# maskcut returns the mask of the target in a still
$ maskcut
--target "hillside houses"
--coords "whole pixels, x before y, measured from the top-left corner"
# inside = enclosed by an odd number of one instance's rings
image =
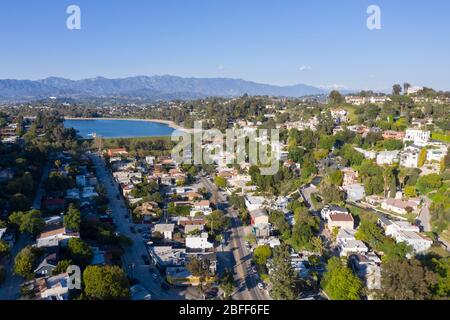
[[[379,219],[379,223],[384,229],[386,235],[391,237],[395,239],[397,243],[403,242],[409,245],[413,248],[414,252],[419,253],[423,252],[429,249],[434,242],[429,238],[420,233],[419,227],[413,225],[408,222],[404,221],[393,221],[383,218],[385,219]]]

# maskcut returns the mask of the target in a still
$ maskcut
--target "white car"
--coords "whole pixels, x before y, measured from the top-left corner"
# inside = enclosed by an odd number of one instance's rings
[[[260,281],[257,285],[259,289],[264,290],[265,287],[263,283],[261,282]]]

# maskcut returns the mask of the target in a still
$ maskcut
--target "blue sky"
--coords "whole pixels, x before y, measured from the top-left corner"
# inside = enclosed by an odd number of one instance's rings
[[[281,85],[304,83],[319,86],[337,85],[357,89],[388,89],[394,83],[408,81],[412,84],[450,90],[450,18],[450,0],[340,0],[83,0],[1,0],[0,5],[0,78],[37,79],[55,75],[75,79],[99,76],[112,77],[163,74],[199,77],[230,77]],[[79,5],[82,13],[82,30],[71,31],[66,28],[66,8],[71,4]],[[372,4],[380,5],[382,16],[382,30],[371,31],[366,28],[367,7]]]

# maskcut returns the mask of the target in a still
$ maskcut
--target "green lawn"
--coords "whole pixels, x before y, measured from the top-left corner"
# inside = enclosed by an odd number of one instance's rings
[[[447,143],[450,143],[450,135],[446,134],[438,133],[434,132],[436,133],[432,133],[432,139]]]

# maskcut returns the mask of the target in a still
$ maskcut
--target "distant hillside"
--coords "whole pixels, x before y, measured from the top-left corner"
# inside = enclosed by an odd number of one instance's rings
[[[302,84],[290,86],[278,86],[256,83],[239,79],[219,78],[185,78],[173,76],[138,76],[120,79],[109,79],[101,77],[79,80],[74,80],[52,77],[37,81],[23,80],[0,80],[0,101],[24,101],[47,98],[51,96],[59,98],[86,98],[91,97],[104,98],[125,97],[139,99],[167,100],[172,99],[194,99],[213,96],[227,97],[240,96],[246,93],[250,95],[266,95],[284,97],[300,97],[310,95],[317,95],[326,93],[326,91],[315,87]]]

